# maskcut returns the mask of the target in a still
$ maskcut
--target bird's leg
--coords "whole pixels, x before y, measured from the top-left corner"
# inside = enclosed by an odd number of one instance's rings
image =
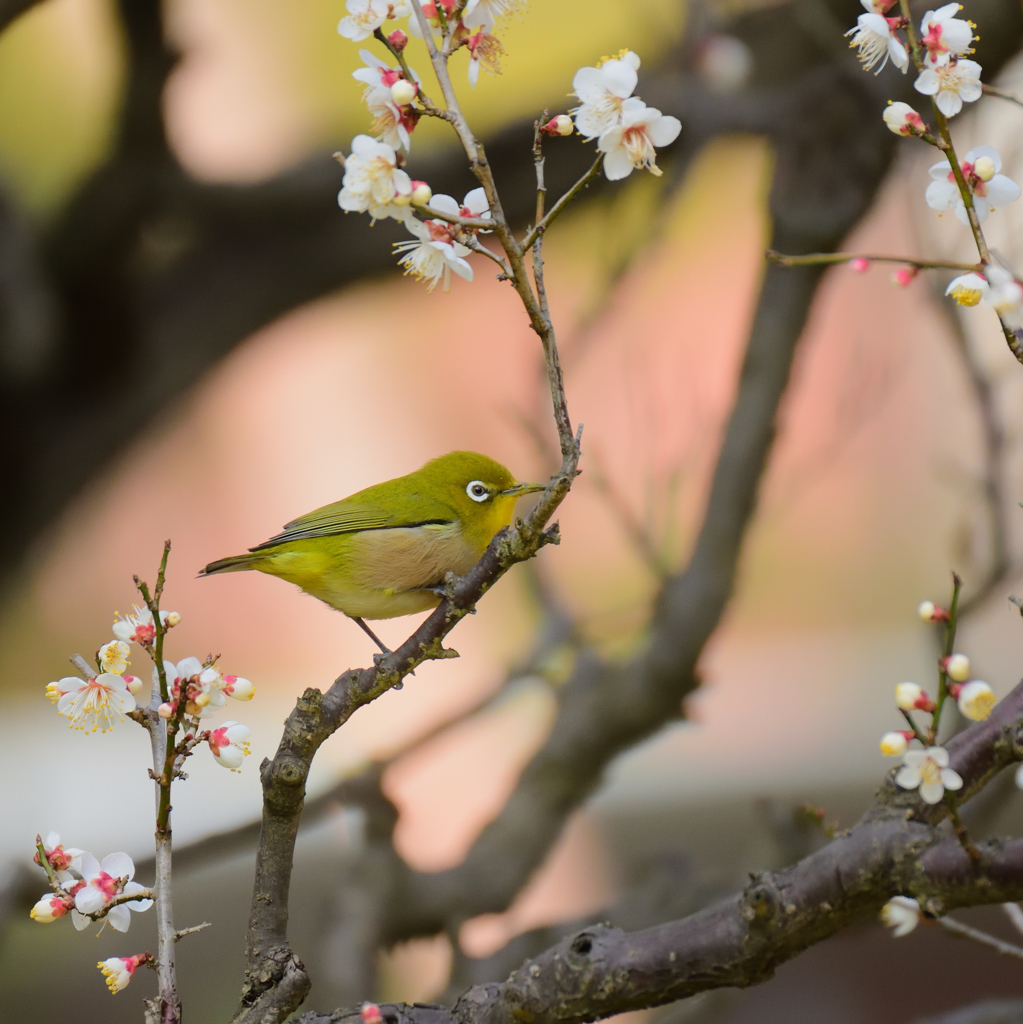
[[[392,653],[375,634],[361,617],[349,616],[377,645],[384,656],[386,656]]]

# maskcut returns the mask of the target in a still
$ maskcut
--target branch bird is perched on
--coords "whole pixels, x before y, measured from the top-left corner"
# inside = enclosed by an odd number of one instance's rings
[[[447,572],[463,576],[480,558],[496,532],[510,524],[517,497],[544,489],[544,485],[518,483],[506,467],[482,454],[460,450],[434,459],[413,473],[365,489],[286,524],[284,531],[245,553],[209,563],[199,575],[255,569],[285,579],[356,621],[386,654],[387,650],[363,620],[393,617],[431,609],[439,603]]]

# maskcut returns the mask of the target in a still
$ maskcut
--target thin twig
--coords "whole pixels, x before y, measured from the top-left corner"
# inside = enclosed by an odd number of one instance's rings
[[[182,937],[199,932],[211,926],[211,922],[204,922],[198,925],[179,930],[174,933],[174,940],[175,942],[179,941]]]
[[[863,259],[871,262],[896,263],[910,266],[920,269],[949,269],[982,273],[984,268],[983,263],[963,263],[939,260],[924,260],[911,257],[840,252],[836,253],[816,253],[801,255],[787,255],[769,249],[765,255],[768,260],[785,267],[840,264],[850,262],[856,259]]]
[[[558,199],[544,218],[536,224],[523,240],[521,247],[523,252],[528,251],[538,238],[542,236],[571,200],[575,198],[579,192],[589,184],[598,173],[603,163],[604,154],[600,153],[585,174],[581,176],[571,188]]]
[[[1012,103],[1023,108],[1023,101],[1013,95],[998,88],[982,82],[982,88],[983,92],[990,95]]]
[[[1001,904],[1003,909],[1016,929],[1023,934],[1023,912],[1018,903],[1010,902]]]
[[[970,939],[995,950],[999,953],[1023,959],[1023,948],[1006,942],[978,929],[969,926],[949,917],[941,917],[936,919],[935,923],[957,936]],[[1004,904],[1006,905],[1017,906],[1014,904]]]

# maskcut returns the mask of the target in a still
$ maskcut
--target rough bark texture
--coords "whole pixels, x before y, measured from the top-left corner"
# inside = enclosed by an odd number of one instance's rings
[[[581,1024],[623,1012],[663,1005],[713,988],[754,985],[770,978],[778,965],[842,929],[876,913],[893,894],[914,895],[928,914],[939,916],[961,907],[1023,898],[1023,839],[1000,839],[981,844],[980,863],[974,863],[947,827],[947,806],[922,804],[916,793],[895,787],[892,771],[859,824],[821,849],[787,868],[754,876],[744,890],[687,917],[631,934],[602,924],[584,928],[521,966],[505,982],[474,985],[450,1007],[391,1004],[381,1007],[387,1024],[519,1024],[523,1021],[563,1024]],[[962,800],[980,791],[1000,770],[1023,758],[1023,682],[983,721],[948,742],[951,764],[963,778]],[[301,1016],[301,1024],[324,1024],[359,1019],[358,1009],[324,1015],[312,1013]]]

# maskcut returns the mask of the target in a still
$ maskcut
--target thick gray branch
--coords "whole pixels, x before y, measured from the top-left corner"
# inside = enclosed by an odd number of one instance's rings
[[[467,990],[452,1007],[392,1005],[382,1007],[387,1024],[517,1024],[525,1019],[553,1024],[580,1024],[630,1010],[663,1005],[713,988],[753,985],[770,977],[777,966],[810,946],[875,913],[893,894],[913,894],[929,914],[942,915],[955,908],[1018,899],[1023,893],[1023,839],[1002,840],[981,844],[981,861],[976,866],[946,827],[947,808],[922,804],[916,794],[895,787],[892,770],[870,810],[852,830],[788,868],[755,876],[743,891],[683,919],[632,933],[601,925],[583,929],[523,965],[503,983],[482,984]],[[948,743],[952,764],[964,778],[963,799],[977,793],[994,775],[1023,756],[1023,682],[998,706],[989,721],[977,724]],[[340,1011],[329,1016],[308,1014],[299,1019],[305,1024],[354,1020],[358,1011]]]

